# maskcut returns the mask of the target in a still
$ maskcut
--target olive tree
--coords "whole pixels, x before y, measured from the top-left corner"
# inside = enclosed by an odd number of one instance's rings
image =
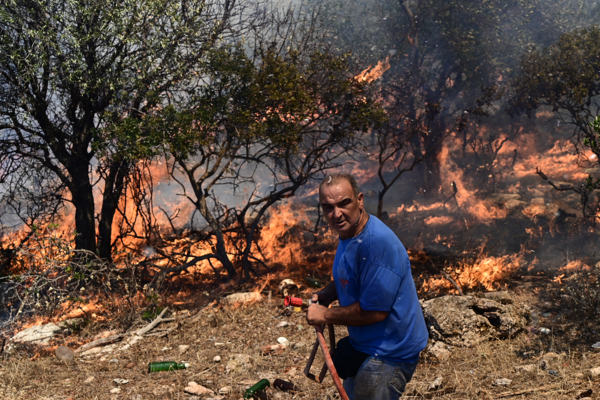
[[[96,252],[105,258],[111,258],[113,218],[119,202],[138,159],[153,155],[153,143],[147,138],[135,136],[136,130],[124,128],[119,122],[123,117],[140,118],[156,107],[166,106],[198,71],[207,51],[227,41],[242,37],[250,28],[254,29],[265,22],[263,5],[259,2],[240,0],[69,0],[7,0],[0,5],[0,142],[1,183],[17,176],[31,176],[43,170],[42,176],[53,182],[52,198],[70,202],[75,208],[76,248]],[[27,182],[20,182],[21,194],[13,192],[6,201],[25,201],[36,194]],[[94,190],[100,191],[99,211],[94,200]]]

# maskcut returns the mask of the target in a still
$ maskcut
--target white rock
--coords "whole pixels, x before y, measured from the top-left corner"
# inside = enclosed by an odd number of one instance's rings
[[[443,384],[443,378],[441,377],[437,377],[434,381],[430,383],[427,389],[427,391],[436,391],[441,389]]]
[[[289,326],[289,323],[286,321],[282,321],[276,326],[279,327],[285,327]]]
[[[125,379],[117,378],[112,380],[114,381],[113,382],[119,385],[123,385],[129,383],[129,380]]]
[[[600,376],[600,367],[596,367],[589,370],[591,377],[595,378],[599,376]]]
[[[235,293],[225,297],[221,301],[221,303],[226,304],[244,303],[252,301],[261,301],[263,296],[258,292],[243,292],[241,293]]]
[[[221,362],[221,357],[217,355],[217,357],[216,355],[213,359],[213,362]]]
[[[186,393],[194,395],[205,395],[203,394],[211,395],[215,395],[214,391],[213,391],[202,386],[197,384],[197,383],[192,381],[187,384],[189,385],[185,387],[184,390]]]
[[[222,395],[226,395],[232,392],[232,387],[230,386],[226,386],[221,388],[218,390],[218,393]]]
[[[12,340],[16,342],[28,342],[40,344],[44,345],[49,343],[50,339],[54,336],[55,333],[60,331],[63,329],[56,324],[52,323],[43,325],[33,326],[22,331],[13,336]]]
[[[226,365],[226,372],[228,373],[232,372],[238,374],[247,371],[251,367],[252,359],[249,355],[245,354],[232,354],[230,358]]]
[[[450,357],[451,353],[446,347],[443,342],[438,341],[430,348],[429,348],[428,352],[434,356],[440,361],[444,360]]]
[[[121,392],[121,389],[119,388],[114,388],[110,390],[110,393],[117,394]]]
[[[494,381],[493,381],[492,385],[497,386],[509,386],[512,382],[512,380],[505,378],[501,378],[503,379],[498,379]]]
[[[216,342],[214,345],[216,346],[214,347],[221,347],[225,346],[225,343],[220,342]]]
[[[88,384],[94,381],[95,379],[95,377],[94,376],[90,376],[83,382],[87,384]]]
[[[277,339],[278,343],[279,343],[287,347],[290,343],[288,339],[284,337],[280,337]]]
[[[185,353],[190,347],[190,345],[179,345],[178,348],[179,355],[181,355]]]
[[[120,361],[117,359],[110,359],[109,362],[112,363],[117,363]]]

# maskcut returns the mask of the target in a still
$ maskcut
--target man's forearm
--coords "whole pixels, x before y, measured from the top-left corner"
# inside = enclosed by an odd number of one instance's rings
[[[330,324],[354,326],[359,326],[372,324],[384,320],[389,313],[384,311],[370,311],[364,310],[360,307],[360,303],[358,302],[346,307],[325,308],[319,305],[310,305],[307,315],[307,319],[310,324]]]

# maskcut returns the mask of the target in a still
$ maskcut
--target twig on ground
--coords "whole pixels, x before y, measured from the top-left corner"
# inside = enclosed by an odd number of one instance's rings
[[[496,399],[504,398],[521,395],[539,391],[553,389],[562,385],[562,383],[558,383],[558,384],[549,385],[540,387],[527,389],[515,392],[510,392],[503,393],[496,397]]]
[[[98,339],[86,344],[81,346],[74,351],[76,353],[80,353],[93,348],[113,343],[121,340],[126,334],[121,333]]]
[[[174,318],[162,318],[164,314],[168,311],[168,307],[165,307],[155,320],[154,319],[151,323],[135,332],[135,335],[139,336],[143,336],[145,334],[149,332],[160,323],[163,322],[168,322],[173,321],[176,319]]]

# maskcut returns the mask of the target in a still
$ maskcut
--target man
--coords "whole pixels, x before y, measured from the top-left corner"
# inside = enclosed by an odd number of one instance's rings
[[[329,323],[348,326],[349,337],[341,339],[331,355],[350,400],[398,400],[416,369],[420,353],[427,344],[428,334],[412,277],[407,252],[395,234],[377,218],[364,211],[363,197],[354,178],[348,174],[337,173],[326,177],[321,184],[319,190],[320,203],[330,227],[339,234],[340,239],[333,266],[333,282],[312,296],[313,303],[307,311],[307,322],[312,325]],[[340,307],[327,308],[335,299],[339,300]]]

